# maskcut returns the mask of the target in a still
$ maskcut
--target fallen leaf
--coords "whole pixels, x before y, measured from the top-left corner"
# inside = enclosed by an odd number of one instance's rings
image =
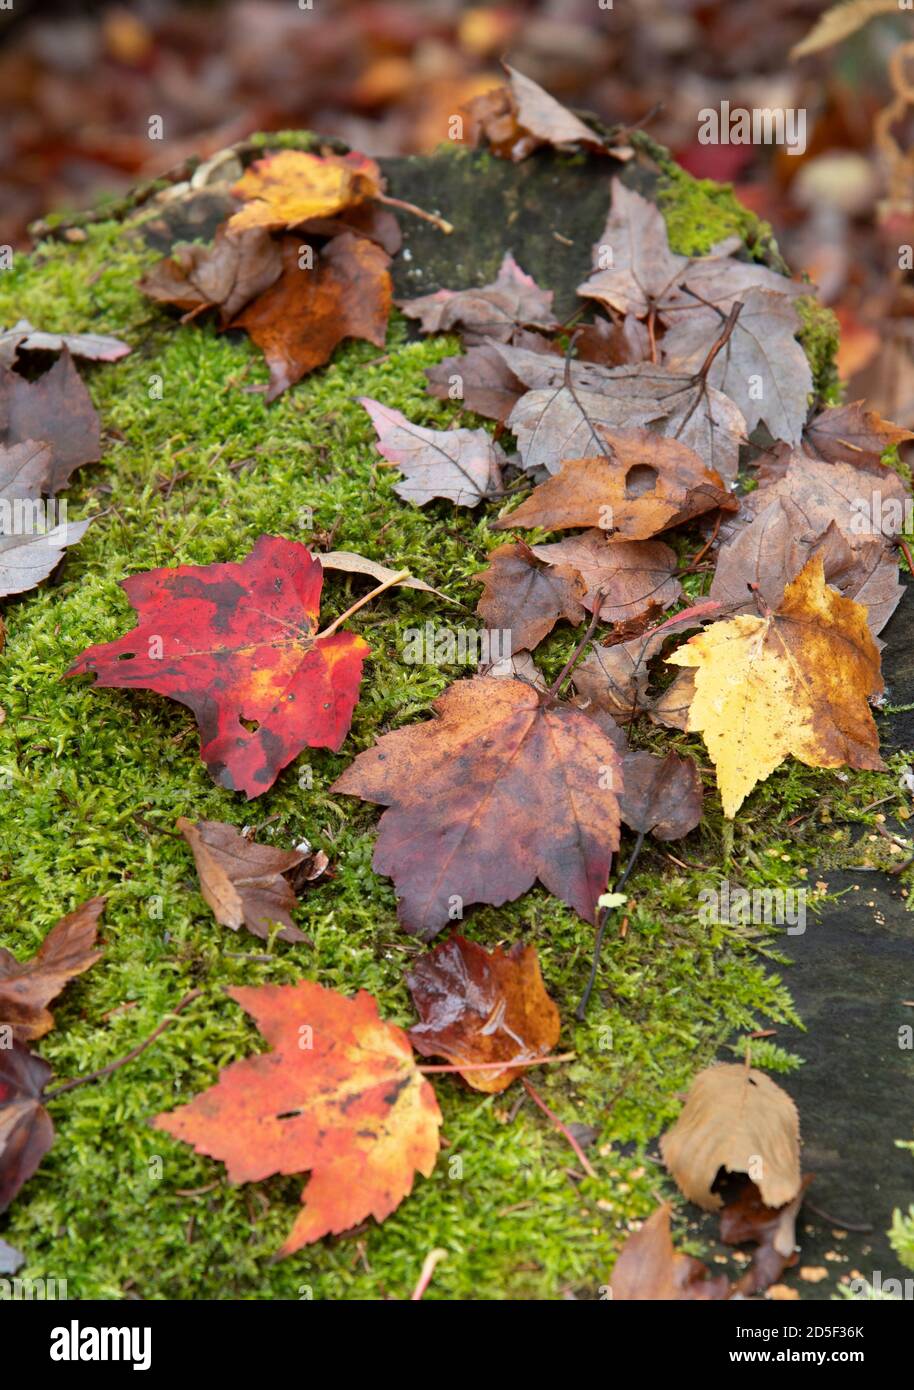
[[[53,496],[64,486],[76,468],[100,458],[100,422],[87,391],[74,366],[69,353],[65,348],[55,364],[37,380],[31,381],[0,365],[0,444],[9,448],[27,441],[46,442],[53,452],[47,488]]]
[[[540,527],[551,530],[579,527],[598,527],[610,536],[642,541],[714,508],[736,511],[737,503],[726,490],[719,476],[704,467],[697,455],[685,446],[646,430],[601,432],[608,456],[567,460],[559,473],[537,486],[515,511],[493,522],[493,529]]]
[[[305,853],[256,843],[228,824],[205,820],[194,823],[180,816],[176,826],[191,848],[196,863],[202,895],[219,923],[237,932],[244,927],[260,939],[268,939],[272,925],[279,924],[283,927],[276,937],[287,942],[308,942],[307,936],[293,924],[290,913],[296,904],[296,896],[287,876],[307,858]]]
[[[457,400],[467,409],[485,417],[504,423],[525,391],[525,387],[516,378],[492,344],[482,344],[470,348],[466,353],[446,358],[425,371],[430,394],[442,400]]]
[[[706,1210],[718,1210],[722,1204],[720,1196],[712,1190],[720,1169],[752,1176],[766,1205],[778,1208],[793,1200],[800,1190],[799,1121],[793,1099],[764,1073],[739,1063],[713,1065],[700,1072],[692,1083],[683,1110],[674,1125],[661,1136],[660,1149],[665,1164],[685,1197]]]
[[[663,541],[613,541],[598,527],[555,543],[532,546],[532,553],[547,564],[573,568],[582,575],[587,591],[582,601],[585,608],[592,612],[599,589],[605,593],[599,614],[606,623],[637,621],[656,609],[667,608],[679,600],[683,591],[679,582],[674,576],[678,561],[675,554]]]
[[[48,933],[36,955],[26,962],[19,963],[10,951],[0,947],[0,1034],[4,1025],[9,1025],[15,1038],[22,1042],[34,1041],[49,1032],[54,1024],[54,1018],[47,1006],[74,977],[85,972],[101,957],[102,951],[96,948],[97,924],[105,905],[105,897],[96,897],[60,919]]]
[[[51,1075],[51,1068],[25,1046],[14,1039],[12,1045],[0,1048],[0,1212],[5,1211],[22,1186],[36,1171],[44,1155],[54,1143],[54,1128],[50,1117],[42,1103],[43,1092]]]
[[[587,703],[587,707],[605,710],[617,721],[627,723],[639,714],[653,709],[654,699],[648,695],[649,662],[657,656],[668,639],[719,615],[720,604],[707,601],[674,616],[650,631],[627,641],[607,646],[594,646],[575,669],[573,679],[579,696]],[[683,676],[691,676],[692,672],[682,672]]]
[[[522,681],[480,677],[455,683],[434,703],[435,719],[389,733],[356,758],[331,789],[388,806],[381,818],[373,862],[376,872],[392,877],[400,899],[399,916],[405,930],[428,941],[452,921],[455,904],[489,903],[496,906],[519,897],[537,881],[593,924],[596,900],[606,883],[613,852],[618,848],[618,796],[620,761],[612,742],[594,721],[576,709],[553,703]]]
[[[805,512],[787,493],[777,496],[720,550],[709,594],[734,613],[774,610],[780,606],[786,585],[797,577],[813,553],[822,553],[825,582],[866,607],[869,626],[874,635],[883,629],[905,590],[898,580],[898,566],[880,539],[872,536],[854,544],[835,522],[830,523],[827,530],[817,535],[809,531]]]
[[[599,136],[528,77],[503,62],[502,66],[508,77],[508,85],[481,94],[467,104],[474,143],[482,133],[497,155],[518,162],[542,145],[561,147],[580,144],[606,153],[606,148]]]
[[[751,790],[791,754],[809,767],[849,766],[879,770],[885,767],[878,753],[878,734],[867,700],[882,690],[879,655],[868,627],[866,609],[825,586],[822,554],[815,554],[785,591],[781,607],[768,617],[739,616],[713,625],[667,658],[673,665],[695,668],[695,691],[688,714],[688,731],[702,733],[715,767],[725,815],[732,818]]]
[[[25,1256],[19,1251],[10,1245],[4,1240],[0,1238],[0,1275],[14,1275],[25,1263]]]
[[[677,840],[690,833],[701,821],[703,796],[701,780],[693,759],[679,757],[671,752],[662,757],[643,750],[631,750],[623,756],[623,790],[619,797],[620,811],[623,822],[635,831],[649,834],[662,841]]]
[[[293,985],[231,988],[226,992],[251,1016],[272,1050],[237,1061],[221,1072],[218,1083],[174,1111],[156,1116],[153,1126],[193,1145],[196,1152],[224,1161],[230,1183],[257,1182],[275,1174],[312,1173],[301,1199],[304,1206],[279,1253],[286,1256],[328,1234],[345,1231],[371,1216],[381,1223],[412,1190],[415,1171],[430,1176],[438,1152],[441,1117],[433,1090],[416,1068],[407,1034],[379,1017],[376,1000],[363,990],[350,999],[308,980]]]
[[[547,1056],[558,1040],[561,1026],[558,1009],[545,990],[535,947],[518,943],[506,950],[497,945],[492,952],[456,933],[422,957],[405,978],[421,1022],[407,1031],[413,1046],[423,1057],[442,1056],[453,1064],[510,1062],[505,1070],[467,1070],[460,1073],[471,1088],[488,1094],[503,1091],[525,1071],[522,1061]]]
[[[711,364],[706,380],[737,405],[750,432],[763,420],[773,438],[797,444],[801,438],[813,386],[811,369],[806,354],[795,336],[801,325],[795,308],[784,294],[755,288],[744,295],[743,306],[729,338]],[[670,327],[663,341],[664,360],[672,370],[685,374],[699,372],[722,329],[721,318],[717,309],[698,306]]]
[[[396,465],[405,476],[405,480],[395,484],[394,491],[400,496],[420,507],[436,497],[443,497],[459,505],[473,507],[499,487],[501,451],[485,429],[432,430],[414,424],[399,411],[366,397],[358,397],[359,402],[369,414],[378,436],[376,447],[384,459]]]
[[[284,150],[253,162],[232,190],[236,196],[245,200],[245,206],[233,215],[227,223],[228,231],[233,235],[253,226],[272,230],[298,226],[312,218],[333,216],[382,192],[382,180],[378,165],[371,159],[354,151],[344,156],[314,154],[300,151]]]
[[[8,330],[0,330],[0,363],[12,368],[18,352],[29,352],[40,351],[58,353],[65,348],[73,356],[96,361],[114,362],[130,354],[131,347],[116,337],[91,333],[52,333],[36,330],[27,319],[21,319]]]
[[[253,227],[236,235],[229,235],[224,226],[218,229],[212,247],[195,243],[178,245],[171,256],[159,261],[138,283],[138,287],[148,298],[180,308],[191,316],[203,308],[218,307],[223,327],[251,301],[275,283],[284,267],[281,246],[262,227]]]
[[[547,688],[546,683],[530,651],[518,651],[487,666],[480,669],[480,674],[492,677],[515,679],[527,682],[540,691],[545,692]]]
[[[891,545],[900,532],[906,505],[910,507],[910,495],[905,484],[895,471],[883,465],[864,469],[842,462],[831,463],[811,458],[799,451],[791,451],[784,464],[777,467],[772,474],[767,468],[761,472],[759,488],[746,498],[736,525],[751,522],[760,511],[778,498],[787,498],[804,518],[804,534],[816,536],[823,533],[833,521],[839,527],[852,547],[863,546],[873,535]]]
[[[540,289],[533,278],[523,272],[508,251],[504,257],[495,281],[485,286],[457,291],[444,289],[410,300],[398,301],[398,306],[407,317],[419,320],[424,333],[459,332],[467,346],[489,342],[510,342],[516,329],[523,326],[553,329],[559,325],[552,311],[553,292]]]
[[[315,553],[323,568],[370,576],[381,584],[395,579],[402,571],[396,570],[353,552],[341,551]],[[409,575],[396,581],[398,585],[436,594],[448,601],[446,596],[423,581]]]
[[[337,346],[347,338],[363,339],[383,349],[392,299],[392,285],[388,269],[389,257],[375,242],[344,232],[322,248],[312,269],[300,265],[301,242],[295,237],[285,237],[282,243],[283,270],[279,279],[231,321],[231,328],[243,328],[262,350],[271,374],[266,400],[271,401],[306,374],[329,361]]]
[[[671,253],[664,218],[659,208],[635,191],[627,188],[617,179],[613,179],[611,187],[612,202],[607,222],[598,242],[593,247],[592,262],[596,273],[576,289],[578,293],[622,314],[632,314],[642,318],[655,309],[689,264],[687,257]]]
[[[776,1208],[766,1206],[755,1183],[747,1179],[741,1185],[735,1198],[726,1201],[720,1215],[720,1238],[725,1244],[736,1245],[751,1242],[757,1245],[750,1267],[737,1282],[735,1291],[749,1298],[762,1293],[779,1280],[785,1269],[795,1266],[798,1260],[796,1236],[796,1220],[812,1175],[805,1176],[795,1197],[784,1205]]]
[[[127,578],[121,584],[139,619],[133,630],[117,640],[86,649],[66,674],[93,673],[98,686],[150,689],[185,704],[196,715],[201,733],[201,755],[218,784],[253,798],[269,789],[280,771],[306,746],[339,750],[347,734],[357,699],[363,661],[369,650],[363,639],[348,631],[318,634],[322,570],[318,560],[299,543],[263,535],[243,562],[156,569]]]
[[[585,583],[579,572],[569,565],[545,565],[524,542],[500,546],[489,554],[489,567],[474,577],[474,581],[485,585],[476,610],[488,628],[509,632],[511,652],[535,648],[562,617],[574,627],[582,621],[584,614]]]
[[[845,405],[825,407],[806,427],[804,434],[804,446],[816,456],[830,462],[846,462],[861,468],[880,462],[885,450],[914,439],[914,433],[881,418],[877,412],[868,410],[862,400]]]
[[[639,1230],[628,1236],[614,1266],[611,1284],[613,1301],[667,1301],[726,1300],[730,1292],[729,1283],[725,1275],[710,1276],[707,1266],[698,1259],[675,1251],[670,1231],[670,1207],[665,1204],[656,1209]]]
[[[90,524],[89,520],[70,522],[58,520],[57,513],[50,517],[40,499],[51,487],[52,453],[49,445],[27,440],[8,448],[0,445],[0,597],[29,591],[49,575],[56,567],[66,549],[80,540]],[[57,522],[48,527],[48,520]]]

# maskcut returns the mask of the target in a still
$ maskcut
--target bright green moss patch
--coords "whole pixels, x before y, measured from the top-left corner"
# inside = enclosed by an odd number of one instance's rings
[[[535,944],[564,1023],[560,1047],[578,1052],[574,1064],[542,1070],[532,1079],[555,1113],[598,1130],[589,1154],[599,1176],[581,1181],[573,1152],[517,1087],[498,1097],[478,1096],[452,1077],[436,1078],[447,1138],[435,1171],[387,1222],[270,1264],[296,1213],[304,1177],[229,1188],[222,1166],[150,1129],[148,1120],[214,1082],[220,1068],[262,1046],[246,1015],[224,995],[224,986],[313,979],[345,992],[371,990],[385,1017],[407,1025],[413,1017],[402,974],[422,948],[397,929],[393,888],[370,869],[377,810],[327,790],[336,774],[380,732],[427,715],[432,699],[463,670],[405,665],[401,657],[407,627],[474,622],[475,575],[496,541],[485,514],[435,503],[420,511],[398,499],[356,395],[372,395],[428,426],[450,422],[454,408],[427,396],[423,368],[456,350],[452,339],[407,342],[402,321],[392,323],[387,352],[356,343],[269,409],[251,387],[267,378],[260,356],[246,341],[201,324],[182,327],[139,297],[132,284],[152,257],[132,233],[101,223],[80,246],[48,245],[0,279],[0,323],[25,315],[42,328],[121,332],[135,347],[126,361],[84,372],[106,429],[103,463],[81,471],[68,498],[72,517],[98,517],[54,583],[4,607],[8,634],[0,669],[0,941],[21,956],[32,954],[57,916],[96,893],[108,894],[103,961],[69,987],[55,1009],[57,1027],[38,1047],[63,1082],[128,1053],[191,988],[204,992],[152,1047],[112,1077],[51,1102],[58,1142],[0,1224],[3,1236],[28,1256],[23,1275],[65,1278],[75,1298],[406,1298],[431,1247],[449,1251],[426,1296],[471,1299],[597,1297],[627,1230],[671,1187],[647,1147],[678,1110],[678,1094],[724,1044],[743,1054],[745,1035],[760,1024],[794,1018],[770,929],[701,924],[697,894],[720,879],[726,845],[730,878],[747,886],[789,886],[828,833],[895,788],[897,773],[849,780],[788,764],[752,796],[731,834],[725,829],[700,741],[647,728],[638,737],[696,754],[710,792],[703,827],[680,845],[647,845],[629,887],[626,937],[611,931],[587,1024],[572,1021],[589,962],[593,930],[540,889],[502,910],[474,909],[464,929],[485,944],[522,938]],[[60,677],[84,646],[113,638],[133,623],[117,580],[154,566],[239,559],[263,531],[349,550],[411,570],[455,600],[453,608],[411,589],[388,594],[352,621],[373,648],[351,734],[341,755],[310,751],[284,772],[271,792],[251,804],[213,785],[198,756],[198,735],[189,711],[149,693],[101,690]],[[189,849],[173,832],[179,814],[256,825],[263,839],[287,846],[305,837],[329,853],[334,876],[303,897],[296,919],[315,947],[265,944],[218,927],[201,898]],[[322,612],[331,619],[364,591],[364,580],[328,575]],[[543,666],[556,673],[576,638],[563,626],[545,647]],[[784,1071],[797,1061],[771,1043],[755,1052],[757,1062]]]

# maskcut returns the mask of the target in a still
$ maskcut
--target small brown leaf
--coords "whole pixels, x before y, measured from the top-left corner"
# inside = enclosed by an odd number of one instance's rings
[[[510,652],[533,650],[562,617],[574,627],[580,623],[584,614],[582,604],[586,589],[584,580],[576,569],[568,565],[545,565],[524,542],[502,546],[490,553],[490,566],[474,578],[485,586],[476,610],[489,628],[508,632],[510,636]]]
[[[528,326],[551,330],[559,325],[551,309],[554,292],[541,290],[536,282],[517,265],[511,253],[506,252],[495,281],[478,289],[471,288],[459,291],[444,289],[410,300],[398,301],[398,306],[407,317],[419,319],[423,333],[459,332],[467,346],[489,342],[510,342],[517,327]]]
[[[592,612],[598,590],[605,594],[599,614],[606,623],[637,622],[655,609],[664,609],[678,601],[682,593],[681,585],[674,575],[677,565],[676,555],[665,543],[657,541],[612,541],[602,529],[596,528],[555,543],[533,546],[532,553],[539,559],[551,565],[570,566],[582,575],[587,591],[582,604]]]
[[[282,239],[283,270],[279,280],[252,302],[230,324],[244,329],[262,350],[270,370],[270,384],[265,398],[270,402],[312,370],[326,363],[340,343],[349,338],[363,339],[383,349],[392,298],[388,256],[375,242],[344,232],[322,248],[312,269],[303,268],[299,262],[301,241],[297,236]]]
[[[485,1093],[501,1092],[525,1071],[522,1061],[547,1056],[558,1039],[561,1027],[558,1009],[545,991],[535,947],[517,943],[505,951],[498,945],[492,952],[456,933],[425,955],[405,978],[421,1021],[407,1032],[415,1049],[424,1056],[440,1056],[455,1064],[508,1062],[505,1071],[470,1070],[460,1073],[471,1087]]]
[[[665,1204],[656,1209],[639,1230],[628,1236],[614,1267],[611,1284],[613,1301],[668,1301],[725,1300],[730,1296],[729,1282],[724,1275],[710,1276],[706,1265],[696,1258],[677,1252],[673,1245],[670,1230],[670,1207]]]
[[[264,228],[256,227],[230,236],[224,226],[218,229],[213,246],[204,246],[197,243],[175,246],[172,256],[159,261],[138,283],[138,287],[148,298],[175,306],[192,314],[203,308],[219,307],[223,327],[252,300],[273,285],[283,270],[282,248]]]
[[[24,1045],[14,1039],[11,1047],[0,1048],[0,1213],[4,1212],[22,1186],[34,1173],[54,1141],[54,1128],[50,1117],[42,1102],[43,1092],[51,1075],[51,1068]]]
[[[671,752],[662,757],[643,750],[632,750],[623,756],[623,790],[619,798],[622,820],[633,830],[650,834],[660,841],[675,841],[690,833],[698,824],[702,816],[703,794],[701,780],[694,760],[680,757]]]
[[[19,963],[9,950],[0,948],[0,1025],[11,1025],[14,1037],[24,1043],[43,1037],[54,1026],[54,1018],[47,1006],[64,988],[71,979],[89,969],[102,955],[101,949],[95,949],[98,920],[105,907],[105,897],[96,897],[60,919],[45,938],[36,955],[27,962]]]
[[[272,925],[282,924],[278,939],[288,942],[310,942],[306,935],[292,923],[290,912],[297,901],[287,876],[306,860],[306,853],[298,850],[283,850],[249,840],[230,824],[203,820],[195,823],[181,816],[176,824],[194,853],[202,894],[220,924],[238,932],[243,926],[260,939],[268,939]]]
[[[50,444],[52,457],[47,489],[53,495],[64,487],[76,469],[100,458],[101,446],[100,422],[85,386],[74,366],[69,352],[64,348],[55,364],[34,382],[0,365],[0,444],[11,447],[29,440]]]
[[[399,411],[366,397],[360,397],[359,402],[370,415],[378,436],[376,447],[384,458],[398,467],[406,478],[393,489],[400,496],[420,507],[436,497],[443,497],[459,505],[474,507],[498,485],[501,450],[484,429],[433,430],[416,425]]]

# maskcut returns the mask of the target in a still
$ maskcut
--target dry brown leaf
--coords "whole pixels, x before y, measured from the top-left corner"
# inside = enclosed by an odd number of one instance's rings
[[[63,989],[68,982],[91,967],[103,954],[96,946],[98,921],[105,907],[105,897],[96,897],[60,919],[48,934],[34,957],[20,964],[9,950],[0,948],[0,1025],[11,1025],[13,1037],[22,1042],[30,1042],[43,1036],[53,1028],[54,1018],[47,1006]]]
[[[475,581],[485,585],[476,610],[488,628],[510,633],[510,653],[522,650],[533,650],[562,618],[575,627],[583,620],[586,583],[574,566],[543,563],[525,542],[500,546],[489,554],[489,567],[475,576]]]
[[[635,622],[645,617],[653,610],[667,608],[678,601],[682,593],[681,585],[674,576],[677,566],[676,554],[664,543],[657,541],[611,541],[604,530],[594,528],[556,543],[532,546],[532,554],[549,565],[570,566],[582,575],[587,591],[582,601],[586,609],[592,611],[599,589],[604,595],[600,610],[601,619],[607,623]]]
[[[725,1275],[709,1276],[708,1268],[699,1259],[675,1251],[670,1231],[670,1206],[665,1204],[656,1209],[639,1230],[628,1236],[614,1266],[611,1283],[613,1301],[668,1301],[725,1300],[729,1295],[729,1283]]]
[[[738,1064],[716,1064],[701,1071],[694,1080],[679,1118],[660,1140],[662,1158],[684,1196],[706,1210],[718,1210],[722,1204],[720,1196],[712,1190],[720,1169],[749,1175],[756,1184],[767,1207],[780,1207],[796,1198],[801,1186],[799,1120],[794,1102],[786,1092],[761,1071]]]

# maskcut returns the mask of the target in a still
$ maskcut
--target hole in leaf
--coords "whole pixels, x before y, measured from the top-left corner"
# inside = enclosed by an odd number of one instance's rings
[[[654,491],[658,477],[658,471],[648,464],[635,464],[627,471],[625,481],[625,494],[627,498],[637,498]]]

